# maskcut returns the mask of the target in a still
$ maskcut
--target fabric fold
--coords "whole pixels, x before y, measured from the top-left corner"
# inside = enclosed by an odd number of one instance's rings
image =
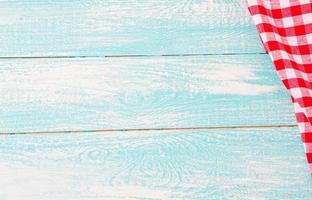
[[[247,0],[248,9],[256,26],[262,43],[266,51],[269,55],[274,65],[279,77],[291,96],[301,137],[305,149],[308,166],[312,175],[312,0]]]

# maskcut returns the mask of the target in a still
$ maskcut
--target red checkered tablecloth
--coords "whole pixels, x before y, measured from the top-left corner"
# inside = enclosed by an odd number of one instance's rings
[[[302,140],[304,144],[307,160],[312,174],[312,86],[312,0],[247,0],[248,8],[255,23],[266,52],[270,55],[279,76],[289,93],[295,108],[296,117]]]

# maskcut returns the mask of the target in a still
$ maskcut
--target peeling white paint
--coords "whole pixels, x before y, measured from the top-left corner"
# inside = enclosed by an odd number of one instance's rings
[[[107,100],[111,101],[120,95],[126,101],[137,101],[134,99],[144,98],[156,92],[165,92],[178,93],[182,91],[190,93],[224,94],[239,95],[260,95],[275,92],[280,88],[276,85],[267,85],[257,73],[257,69],[253,66],[249,65],[241,66],[221,63],[214,66],[198,64],[196,68],[192,67],[191,63],[180,64],[173,62],[166,62],[166,59],[110,59],[107,61],[91,60],[87,61],[71,60],[66,61],[30,63],[20,64],[0,71],[2,78],[2,84],[0,84],[0,91],[3,95],[0,101],[7,100],[20,102],[37,101],[58,103]]]
[[[84,173],[79,171],[74,171],[70,169],[65,169],[60,168],[56,171],[52,170],[42,170],[24,165],[22,168],[15,165],[7,165],[2,162],[0,165],[0,189],[1,187],[0,195],[1,199],[19,200],[24,199],[40,200],[47,199],[68,199],[72,200],[77,199],[95,199],[116,200],[123,199],[127,200],[140,199],[152,199],[175,200],[178,198],[172,198],[170,192],[162,190],[150,189],[147,187],[131,185],[125,185],[111,186],[99,185],[99,181],[95,176],[93,181],[88,179],[89,185],[73,185],[71,179],[75,174]]]

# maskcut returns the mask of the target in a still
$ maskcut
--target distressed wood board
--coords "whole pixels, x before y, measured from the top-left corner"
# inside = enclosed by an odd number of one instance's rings
[[[154,57],[126,58],[86,58],[64,59],[0,59],[0,74],[1,78],[0,89],[1,98],[0,103],[0,132],[21,132],[86,130],[107,129],[190,127],[224,126],[267,125],[288,125],[295,124],[293,110],[289,96],[281,84],[267,55],[238,55],[234,56]]]
[[[50,0],[40,1],[36,0],[18,1],[12,1],[0,0],[0,57],[49,56],[92,56],[141,54],[146,55],[179,54],[212,54],[235,53],[258,53],[263,51],[256,31],[243,0],[205,0],[201,1],[185,0],[176,1],[172,0],[130,0],[126,1],[122,0],[97,1],[91,0],[76,1]]]
[[[198,131],[174,131],[124,132],[100,134],[76,134],[12,135],[0,136],[0,198],[4,200],[44,200],[53,199],[57,200],[68,199],[154,199],[242,199],[273,199],[310,200],[312,195],[312,179],[308,175],[303,148],[298,131],[294,128],[272,128],[270,129],[249,129]]]

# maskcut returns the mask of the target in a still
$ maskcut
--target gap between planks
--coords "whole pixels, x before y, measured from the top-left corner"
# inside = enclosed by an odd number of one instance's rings
[[[0,135],[16,135],[37,134],[55,134],[76,133],[97,133],[118,132],[125,132],[146,131],[185,131],[204,130],[208,130],[229,129],[250,129],[255,128],[259,129],[278,128],[294,128],[298,126],[296,125],[254,125],[250,126],[221,126],[201,127],[186,127],[178,128],[174,127],[162,128],[140,128],[134,129],[136,128],[128,129],[118,129],[88,130],[81,130],[61,131],[55,131],[35,132],[13,132],[1,133],[0,131]]]
[[[141,54],[136,54],[130,55],[132,54],[118,55],[113,55],[93,56],[0,56],[0,59],[59,59],[78,58],[116,58],[143,57],[183,57],[202,56],[221,56],[240,55],[263,55],[268,53],[260,52],[253,52],[249,53],[245,52],[247,53],[217,53],[189,54],[155,54],[151,55],[145,54],[147,55]]]

